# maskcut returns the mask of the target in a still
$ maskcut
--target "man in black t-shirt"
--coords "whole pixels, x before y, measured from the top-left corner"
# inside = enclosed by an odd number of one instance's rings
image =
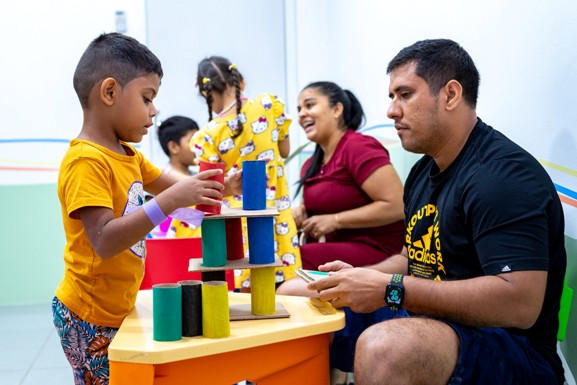
[[[347,306],[358,312],[373,311],[383,306],[406,310],[410,315],[382,322],[366,330],[358,340],[355,359],[355,380],[361,384],[422,384],[533,385],[564,384],[564,372],[556,350],[559,305],[566,265],[563,210],[553,183],[543,168],[530,154],[479,119],[475,113],[480,75],[468,53],[453,40],[423,40],[401,50],[389,64],[391,102],[388,113],[406,150],[424,155],[411,170],[405,185],[405,246],[402,253],[370,268],[354,268],[339,261],[320,266],[319,270],[336,272],[328,277],[307,286],[337,307]]]

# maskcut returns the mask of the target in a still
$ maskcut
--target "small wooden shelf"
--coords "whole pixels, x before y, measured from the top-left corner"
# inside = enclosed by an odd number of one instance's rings
[[[229,309],[230,321],[247,321],[252,320],[271,319],[288,318],[291,316],[288,312],[284,307],[282,303],[277,301],[275,304],[275,313],[268,315],[256,315],[252,314],[251,304],[230,304]]]
[[[204,216],[204,220],[217,219],[223,219],[240,218],[244,217],[248,218],[253,217],[266,217],[277,216],[280,214],[276,208],[269,208],[262,210],[244,210],[240,208],[230,208],[223,205],[221,208],[221,214],[208,214]]]
[[[275,257],[275,262],[268,264],[253,264],[249,263],[249,259],[250,258],[246,257],[238,260],[227,260],[226,266],[216,267],[206,267],[202,265],[203,261],[202,259],[190,259],[189,264],[189,272],[197,272],[220,271],[224,270],[245,269],[250,269],[272,267],[282,267],[283,265],[279,259]]]

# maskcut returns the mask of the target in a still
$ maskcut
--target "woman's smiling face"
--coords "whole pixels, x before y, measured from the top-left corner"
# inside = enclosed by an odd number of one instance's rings
[[[306,88],[300,94],[298,100],[298,118],[300,126],[304,129],[307,139],[319,144],[326,142],[336,131],[341,131],[340,126],[342,118],[342,106],[339,102],[336,106],[330,106],[328,97],[315,88]]]

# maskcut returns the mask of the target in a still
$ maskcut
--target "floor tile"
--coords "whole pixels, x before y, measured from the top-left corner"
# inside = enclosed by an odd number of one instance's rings
[[[26,370],[20,370],[18,371],[0,371],[0,384],[5,385],[20,385],[26,374]]]
[[[0,349],[0,371],[23,370],[28,370],[32,365],[49,337],[49,331],[43,330],[28,330],[17,332],[13,331],[9,332],[4,331],[0,331],[0,345],[8,347],[8,349]]]
[[[37,369],[29,371],[20,385],[35,385],[39,384],[46,385],[70,385],[74,384],[74,380],[72,370],[69,366],[68,368]]]
[[[32,369],[66,368],[71,371],[70,365],[65,356],[58,336],[55,329],[49,336],[32,365]]]

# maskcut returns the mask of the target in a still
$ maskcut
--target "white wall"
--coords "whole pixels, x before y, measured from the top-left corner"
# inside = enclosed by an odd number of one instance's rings
[[[144,0],[102,0],[97,2],[89,1],[57,0],[48,2],[41,0],[8,1],[9,7],[4,4],[0,13],[0,68],[3,90],[0,94],[0,109],[2,118],[0,126],[0,184],[22,184],[55,183],[60,160],[67,146],[66,141],[77,135],[82,125],[81,108],[73,89],[72,82],[73,73],[77,63],[89,42],[101,33],[115,31],[116,11],[125,11],[128,34],[144,42],[146,34],[144,19]]]

